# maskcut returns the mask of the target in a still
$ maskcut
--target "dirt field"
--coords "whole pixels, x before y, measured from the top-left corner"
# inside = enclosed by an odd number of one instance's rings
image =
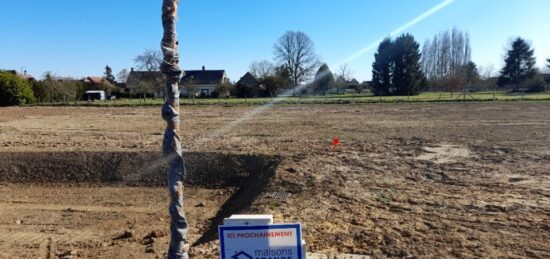
[[[190,237],[194,244],[192,258],[217,258],[214,226],[224,215],[236,212],[274,214],[276,222],[301,222],[309,251],[324,253],[340,252],[370,255],[374,257],[509,257],[550,258],[550,102],[511,102],[504,103],[393,104],[276,106],[250,115],[257,107],[182,107],[183,142],[190,158],[191,175],[186,192],[186,212],[191,224]],[[164,256],[168,240],[167,192],[162,186],[162,162],[151,151],[159,151],[164,127],[159,108],[41,108],[0,108],[0,258],[47,257],[155,258]],[[337,135],[343,143],[332,151],[331,141]],[[124,157],[137,162],[123,165]]]

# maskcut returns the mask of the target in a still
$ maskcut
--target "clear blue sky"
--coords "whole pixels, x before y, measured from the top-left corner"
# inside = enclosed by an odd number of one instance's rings
[[[334,65],[383,37],[442,2],[442,0],[204,0],[181,0],[180,17],[178,28],[181,43],[182,67],[186,69],[197,69],[204,65],[209,69],[225,69],[232,80],[238,80],[248,69],[250,63],[255,60],[272,59],[273,44],[286,30],[300,30],[308,34],[315,43],[316,50],[321,57],[335,71]],[[52,71],[62,76],[79,77],[93,75],[102,75],[105,65],[110,65],[116,73],[124,68],[133,67],[133,58],[147,48],[158,48],[162,32],[160,21],[161,0],[2,0],[0,14],[0,69],[18,69],[23,67],[36,77],[41,77],[45,71]],[[534,47],[539,66],[543,66],[543,60],[550,57],[550,0],[455,0],[451,4],[404,31],[413,34],[420,43],[442,30],[454,27],[469,31],[471,35],[474,61],[481,67],[492,63],[497,69],[501,67],[505,48],[511,37],[520,36],[530,41]],[[360,81],[370,79],[374,49],[349,62],[349,66]]]

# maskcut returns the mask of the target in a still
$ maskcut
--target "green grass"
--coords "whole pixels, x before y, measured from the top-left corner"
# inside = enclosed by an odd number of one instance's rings
[[[264,105],[272,102],[278,104],[341,104],[364,103],[395,103],[418,102],[452,102],[510,101],[550,101],[550,92],[525,94],[519,93],[495,92],[480,92],[464,95],[457,93],[452,94],[448,93],[426,92],[415,96],[390,96],[384,97],[374,96],[370,94],[350,94],[319,96],[288,97],[270,98],[245,98],[213,99],[196,99],[194,100],[185,98],[180,100],[180,105],[227,105],[231,106],[244,105]],[[97,101],[93,102],[81,101],[66,103],[46,103],[37,105],[52,106],[92,106],[96,107],[137,106],[159,106],[163,104],[163,99],[118,99],[120,100]]]

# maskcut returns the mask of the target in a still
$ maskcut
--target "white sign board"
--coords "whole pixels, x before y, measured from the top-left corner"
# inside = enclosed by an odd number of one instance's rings
[[[281,259],[306,259],[302,257],[301,236],[301,224],[273,224],[275,225],[252,226],[219,226],[220,248],[220,259],[270,259],[274,258]]]

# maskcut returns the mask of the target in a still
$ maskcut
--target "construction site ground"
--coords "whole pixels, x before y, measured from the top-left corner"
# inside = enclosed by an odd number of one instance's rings
[[[309,251],[324,254],[344,253],[366,255],[372,258],[397,257],[415,258],[472,257],[550,258],[550,102],[516,102],[470,103],[441,103],[334,105],[276,105],[272,107],[248,106],[182,106],[181,138],[191,167],[185,190],[185,211],[190,223],[191,258],[218,258],[216,227],[224,216],[234,213],[273,214],[277,223],[301,223]],[[0,107],[0,258],[164,258],[169,240],[168,192],[163,185],[164,164],[159,154],[165,125],[160,116],[160,107],[126,108],[58,107]],[[342,142],[335,147],[331,144],[336,136]]]

